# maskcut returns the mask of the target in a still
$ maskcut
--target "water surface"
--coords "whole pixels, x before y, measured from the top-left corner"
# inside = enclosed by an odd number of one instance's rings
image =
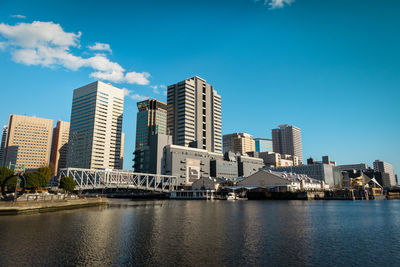
[[[12,216],[0,216],[0,266],[108,266],[113,265],[156,266],[237,266],[241,265],[266,266],[400,266],[400,201],[202,201],[167,200],[163,201],[119,201],[112,202],[117,204],[107,208],[101,207],[36,214]]]

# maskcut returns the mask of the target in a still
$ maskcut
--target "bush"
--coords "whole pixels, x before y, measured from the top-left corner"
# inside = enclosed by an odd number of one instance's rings
[[[66,176],[62,178],[61,178],[59,186],[59,188],[66,190],[68,192],[73,192],[75,188],[76,185],[74,179],[70,177]]]

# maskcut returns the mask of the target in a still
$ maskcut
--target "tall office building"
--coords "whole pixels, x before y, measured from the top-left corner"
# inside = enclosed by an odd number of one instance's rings
[[[396,180],[393,168],[391,164],[379,160],[375,160],[373,163],[374,169],[376,172],[381,172],[388,173],[389,175],[389,181],[384,181],[384,185],[393,186],[397,185],[396,184]]]
[[[273,148],[272,139],[259,138],[255,138],[255,152],[261,153],[264,152],[273,152]]]
[[[167,124],[168,134],[171,134],[175,145],[189,146],[206,150],[211,152],[222,153],[221,118],[221,97],[214,88],[203,79],[197,76],[194,76],[178,83],[168,86],[167,102],[168,106],[168,117]]]
[[[67,167],[71,167],[91,169],[121,169],[121,162],[122,128],[124,97],[124,91],[105,82],[97,81],[74,90],[70,124],[70,132],[68,144],[67,163]]]
[[[136,142],[135,149],[139,149],[144,147],[149,144],[150,136],[158,133],[163,134],[167,134],[167,104],[163,102],[153,99],[142,101],[137,103],[138,111],[137,115],[136,138]]]
[[[13,164],[22,165],[27,169],[35,169],[40,167],[49,166],[49,158],[50,154],[53,124],[53,120],[49,119],[18,115],[10,115],[6,140],[5,145],[5,165]],[[17,170],[22,170],[21,168],[17,168]]]
[[[125,137],[125,133],[122,132],[121,135],[121,142],[120,157],[120,169],[123,169],[124,155],[124,149]]]
[[[4,126],[2,130],[1,140],[0,147],[0,167],[4,166],[5,150],[6,139],[7,135],[7,131],[8,127],[6,126]]]
[[[53,138],[51,151],[50,162],[50,167],[54,170],[54,175],[58,174],[59,169],[66,168],[67,166],[66,164],[68,144],[69,134],[70,122],[60,121],[59,119],[56,126],[53,131]]]
[[[255,152],[255,142],[252,135],[245,133],[231,133],[233,134],[228,134],[223,136],[223,152],[225,153],[229,151],[231,151],[235,153],[240,153],[241,155],[245,155],[249,152]]]
[[[288,154],[293,156],[297,156],[300,164],[303,163],[302,149],[301,136],[301,132],[300,128],[286,124],[282,125],[279,125],[277,129],[273,129],[272,131],[273,147],[273,151],[282,154]]]

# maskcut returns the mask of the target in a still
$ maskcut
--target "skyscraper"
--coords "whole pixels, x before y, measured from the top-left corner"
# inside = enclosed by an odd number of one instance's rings
[[[389,181],[383,181],[385,187],[386,186],[395,186],[396,184],[396,180],[393,168],[391,164],[378,160],[373,161],[374,171],[379,172],[388,173],[389,175]]]
[[[5,146],[6,142],[7,132],[8,127],[6,126],[4,126],[2,130],[1,140],[0,147],[0,167],[4,166],[5,152]]]
[[[255,151],[259,153],[266,152],[273,152],[273,148],[272,139],[259,138],[255,138]]]
[[[5,165],[13,164],[22,165],[27,169],[35,169],[41,167],[49,166],[49,158],[50,154],[53,124],[53,120],[49,119],[18,115],[10,115],[9,120],[6,142],[5,143]],[[21,168],[17,168],[17,170],[22,170]]]
[[[293,156],[297,156],[300,164],[303,163],[302,148],[301,136],[301,132],[300,128],[286,124],[282,125],[279,125],[277,129],[273,129],[272,131],[273,147],[273,151],[282,154],[288,154]]]
[[[223,152],[225,153],[229,151],[231,151],[235,153],[239,153],[242,155],[246,155],[247,152],[255,152],[255,142],[252,135],[251,135],[247,133],[234,133],[232,134],[228,134],[223,136]]]
[[[59,169],[66,168],[67,153],[68,145],[70,122],[60,121],[59,119],[56,126],[53,131],[53,138],[51,151],[50,162],[50,167],[54,170],[54,175],[58,174]]]
[[[167,104],[163,102],[154,99],[142,101],[137,103],[138,111],[137,115],[136,138],[136,142],[135,149],[139,149],[149,144],[150,136],[158,133],[163,134],[167,134]]]
[[[93,169],[120,169],[121,155],[121,143],[124,98],[124,91],[109,84],[99,81],[97,81],[74,90],[70,124],[70,132],[68,145],[67,162],[67,167],[71,167]]]
[[[207,150],[211,152],[222,153],[221,117],[221,97],[214,88],[203,79],[197,76],[194,76],[178,83],[168,86],[167,102],[168,106],[168,113],[167,128],[173,139],[173,143],[176,145],[189,146],[189,144],[194,147]]]

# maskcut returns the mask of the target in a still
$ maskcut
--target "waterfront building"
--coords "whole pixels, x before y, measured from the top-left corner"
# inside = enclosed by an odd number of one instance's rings
[[[337,169],[341,171],[347,171],[352,170],[361,171],[368,170],[369,168],[367,164],[363,163],[358,163],[360,164],[354,164],[340,165],[336,166],[336,170]]]
[[[237,157],[238,163],[238,173],[240,177],[247,177],[260,170],[260,169],[264,167],[264,163],[262,159],[243,155],[241,155]]]
[[[272,167],[291,166],[295,166],[299,165],[299,161],[298,157],[290,155],[284,154],[282,155],[278,153],[272,152],[262,152],[258,154],[259,158],[263,159],[264,165]]]
[[[162,174],[163,164],[164,164],[163,155],[164,147],[172,144],[172,136],[164,134],[158,133],[150,135],[149,141],[148,145],[139,148],[135,150],[134,155],[134,164],[133,169],[134,167],[135,172],[142,173]]]
[[[184,185],[190,185],[194,182],[201,178],[205,178],[210,177],[210,159],[215,159],[218,157],[222,157],[223,154],[211,153],[204,149],[201,149],[189,147],[174,145],[168,145],[164,147],[163,160],[163,174],[168,175],[176,176],[180,182]]]
[[[300,165],[303,163],[302,146],[301,136],[301,132],[300,128],[286,124],[282,124],[284,125],[279,125],[277,129],[272,129],[273,151],[282,154],[287,154],[292,155],[298,157]]]
[[[326,185],[324,181],[314,179],[306,175],[300,174],[281,172],[276,172],[269,170],[260,170],[241,181],[237,183],[237,186],[242,186],[248,188],[263,188],[279,192],[295,191],[302,190],[300,191],[328,190],[330,185]]]
[[[7,126],[3,126],[1,138],[0,149],[0,167],[4,166],[5,150],[6,139],[7,135],[7,131],[8,127]]]
[[[231,133],[233,134],[228,134],[223,136],[223,152],[225,153],[229,151],[243,155],[245,155],[249,152],[255,152],[255,142],[252,135],[251,135],[247,133]]]
[[[51,147],[53,120],[49,119],[18,115],[10,115],[5,146],[5,166],[9,166],[9,164],[16,164],[20,166],[25,166],[26,169],[36,169],[42,167],[49,166],[49,159]],[[22,168],[17,168],[17,170],[22,170]]]
[[[273,152],[273,146],[272,139],[259,138],[255,138],[255,152],[261,153],[264,152]]]
[[[66,162],[67,155],[68,145],[70,122],[60,121],[59,119],[56,126],[53,131],[53,135],[51,152],[50,161],[50,166],[56,176],[60,168],[67,168],[67,160]]]
[[[279,172],[285,172],[290,173],[303,174],[320,181],[324,181],[327,184],[333,187],[335,185],[341,185],[342,181],[341,171],[336,169],[334,166],[320,163],[320,164],[305,165],[293,166],[283,167],[285,166],[277,167],[265,167],[265,169],[274,171]]]
[[[377,172],[389,173],[389,181],[385,181],[383,182],[384,186],[388,186],[391,187],[396,185],[396,179],[394,173],[394,171],[392,165],[386,162],[384,162],[380,160],[376,160],[373,162],[374,170]]]
[[[155,99],[149,99],[137,103],[138,113],[137,112],[136,133],[136,142],[135,149],[139,149],[143,147],[148,145],[150,140],[150,136],[157,133],[162,134],[167,134],[167,104],[163,102],[159,101]]]
[[[105,82],[97,81],[74,90],[70,124],[70,132],[68,145],[67,162],[68,167],[91,169],[122,169],[121,162],[122,132],[123,109],[124,103],[124,91]]]
[[[236,157],[234,161],[229,161],[219,158],[215,159],[210,161],[210,176],[213,177],[223,178],[232,180],[233,179],[238,177],[238,163],[236,159]]]
[[[212,85],[208,84],[205,80],[197,76],[194,76],[178,83],[168,86],[167,96],[168,112],[167,127],[168,131],[173,137],[173,144],[183,146],[188,146],[192,143],[197,148],[217,153],[222,153],[221,118],[221,97],[217,92]]]

